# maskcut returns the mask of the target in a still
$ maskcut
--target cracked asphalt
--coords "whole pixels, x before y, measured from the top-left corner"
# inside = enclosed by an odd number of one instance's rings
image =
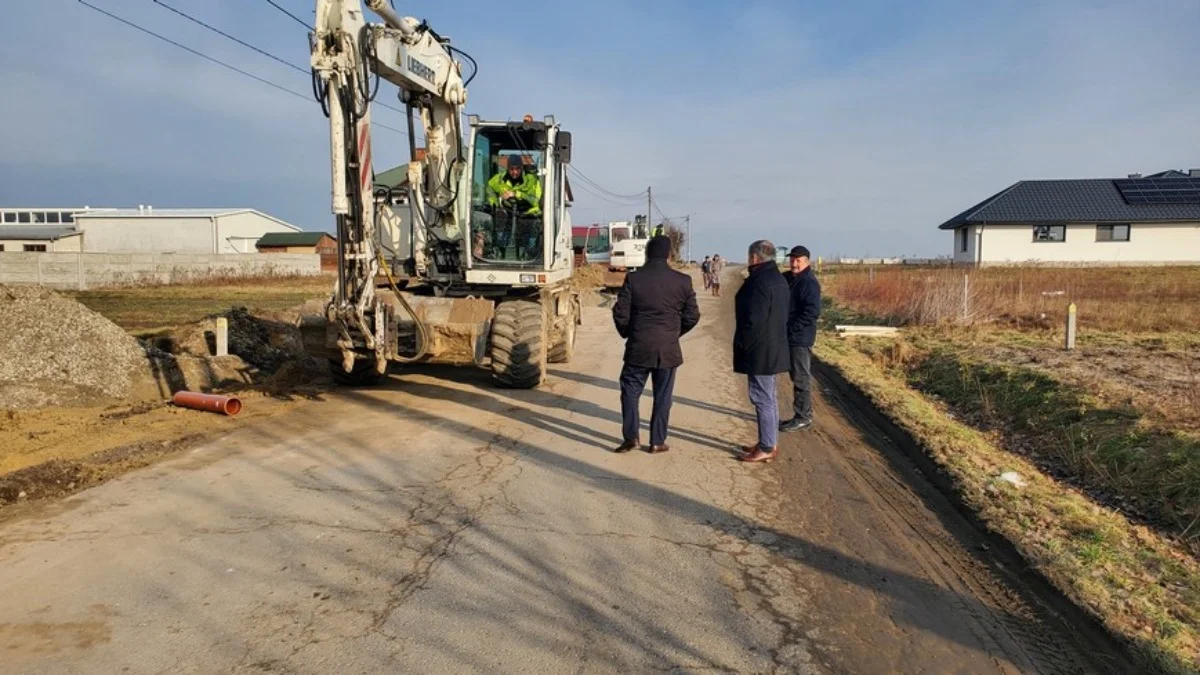
[[[484,372],[436,367],[397,373],[384,388],[340,391],[192,451],[188,455],[92,489],[0,529],[0,670],[11,673],[260,673],[725,671],[826,673],[921,672],[1098,672],[1118,670],[1050,607],[1013,580],[1014,571],[984,554],[984,540],[844,402],[827,390],[818,403],[815,429],[785,438],[779,463],[750,467],[734,461],[731,449],[754,435],[743,383],[729,371],[730,300],[701,297],[702,327],[684,339],[686,363],[678,375],[670,453],[613,455],[620,435],[617,377],[622,346],[604,309],[588,309],[572,365],[556,367],[550,386],[538,391],[493,390]]]

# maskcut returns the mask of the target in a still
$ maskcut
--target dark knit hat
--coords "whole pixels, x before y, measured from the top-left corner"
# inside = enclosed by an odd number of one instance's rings
[[[507,168],[523,168],[524,164],[522,158],[518,155],[509,155],[507,159]]]
[[[646,255],[647,259],[669,259],[671,252],[671,242],[668,236],[660,235],[649,240],[646,247]]]
[[[809,249],[803,246],[795,246],[789,251],[788,257],[794,258],[799,257],[804,257],[809,258],[811,257]]]

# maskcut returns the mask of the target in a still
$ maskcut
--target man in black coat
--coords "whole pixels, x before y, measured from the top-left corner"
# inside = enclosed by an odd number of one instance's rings
[[[811,397],[812,382],[811,357],[816,335],[821,301],[820,285],[810,265],[810,252],[805,246],[794,246],[789,253],[790,272],[783,274],[791,289],[788,325],[788,340],[790,351],[790,371],[794,393],[794,416],[780,424],[780,432],[797,431],[811,426],[813,413]]]
[[[733,370],[748,377],[750,399],[755,409],[758,426],[758,443],[743,447],[740,459],[750,462],[769,462],[776,458],[779,417],[775,382],[777,374],[788,371],[790,362],[787,333],[789,302],[789,288],[775,261],[775,246],[762,239],[750,245],[748,277],[735,296],[736,323],[733,348]]]
[[[670,239],[664,235],[651,238],[646,247],[646,265],[627,276],[613,310],[614,321],[618,332],[626,341],[624,364],[620,378],[624,442],[614,450],[620,454],[640,446],[639,402],[648,377],[652,379],[654,399],[650,429],[650,453],[666,452],[669,448],[666,443],[676,368],[684,363],[679,338],[694,328],[699,321],[700,315],[690,276],[671,269],[668,264],[671,248]]]

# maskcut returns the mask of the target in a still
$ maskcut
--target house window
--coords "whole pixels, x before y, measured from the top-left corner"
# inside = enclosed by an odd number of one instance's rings
[[[5,250],[5,246],[2,244],[0,244],[0,252],[4,252]]]
[[[61,223],[74,223],[73,215],[71,212],[61,212]]]
[[[59,212],[48,212],[46,215],[46,223],[57,224],[59,223]]]
[[[3,223],[13,223],[17,222],[17,216],[16,212],[5,212],[3,215]]]
[[[1130,239],[1130,230],[1131,228],[1129,224],[1114,224],[1112,225],[1097,225],[1096,238],[1096,242],[1128,242]]]
[[[1035,225],[1033,228],[1033,242],[1065,242],[1065,225]]]
[[[31,244],[25,244],[23,248],[25,252],[46,252],[47,246],[43,244],[39,245]]]
[[[19,223],[30,223],[30,212],[20,212],[17,214]]]
[[[964,253],[968,252],[969,236],[967,228],[961,228],[955,232],[957,232],[959,241],[959,245],[958,250]]]

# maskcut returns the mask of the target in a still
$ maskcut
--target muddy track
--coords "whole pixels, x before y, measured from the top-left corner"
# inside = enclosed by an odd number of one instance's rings
[[[938,471],[917,442],[883,416],[868,400],[833,369],[820,363],[814,365],[821,393],[815,405],[819,422],[807,437],[787,436],[781,449],[813,454],[812,460],[833,462],[886,525],[887,532],[936,584],[958,596],[978,601],[958,603],[971,620],[971,631],[990,655],[1025,672],[1062,673],[1128,673],[1140,670],[1126,649],[1094,620],[1029,567],[1008,541],[990,532],[956,496],[947,477]],[[787,465],[781,479],[785,485],[802,482],[795,463]]]

